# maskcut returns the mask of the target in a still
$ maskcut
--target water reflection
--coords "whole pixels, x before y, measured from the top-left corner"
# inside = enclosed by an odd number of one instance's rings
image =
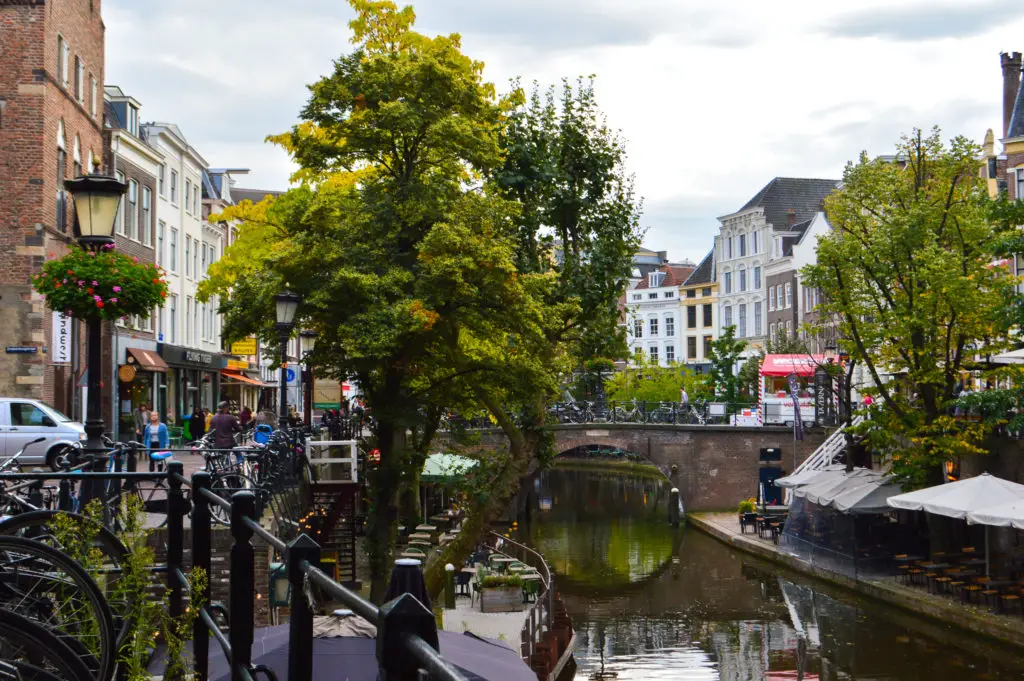
[[[737,552],[695,530],[672,531],[667,522],[668,485],[660,480],[637,476],[556,469],[541,475],[529,490],[520,528],[555,566],[560,590],[578,628],[576,679],[660,679],[754,681],[872,679],[882,681],[971,681],[1024,678],[1024,661],[1018,653],[894,609],[853,599],[848,594],[818,585]]]

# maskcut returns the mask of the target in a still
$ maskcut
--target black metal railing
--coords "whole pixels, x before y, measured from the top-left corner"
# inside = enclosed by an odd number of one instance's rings
[[[588,424],[621,423],[686,425],[734,425],[734,415],[752,407],[748,404],[696,401],[687,403],[663,401],[641,401],[637,400],[619,401],[612,400],[599,402],[581,401],[557,403],[548,410],[552,421],[563,424]]]
[[[522,649],[521,653],[525,660],[531,660],[538,644],[544,640],[544,634],[552,630],[554,618],[555,589],[554,574],[541,554],[530,547],[491,530],[490,536],[499,546],[493,550],[498,553],[513,558],[536,569],[541,575],[542,590],[537,596],[529,611],[521,633]]]

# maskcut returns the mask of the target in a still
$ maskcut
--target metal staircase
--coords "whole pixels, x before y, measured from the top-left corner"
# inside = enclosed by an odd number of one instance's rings
[[[806,459],[787,477],[791,478],[801,473],[821,470],[836,463],[839,456],[843,454],[847,446],[845,434],[846,427],[838,428]],[[858,415],[852,421],[850,427],[854,427],[863,422],[864,416]],[[789,503],[791,496],[791,490],[787,489],[784,496],[785,503]]]

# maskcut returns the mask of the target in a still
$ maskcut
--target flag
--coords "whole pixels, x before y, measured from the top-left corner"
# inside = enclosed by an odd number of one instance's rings
[[[794,439],[799,440],[804,440],[804,434],[799,402],[799,387],[797,381],[797,377],[795,373],[791,373],[788,377],[788,382],[789,388],[793,402],[794,416]]]

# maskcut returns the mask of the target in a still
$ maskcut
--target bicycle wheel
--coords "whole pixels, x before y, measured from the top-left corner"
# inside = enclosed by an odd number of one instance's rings
[[[0,610],[0,659],[15,664],[21,673],[23,681],[51,681],[56,678],[65,681],[106,681],[108,677],[94,676],[92,672],[67,644],[67,639],[52,633],[32,620],[6,610]]]
[[[55,635],[65,637],[96,679],[107,680],[113,672],[117,654],[112,616],[99,588],[82,567],[64,553],[45,544],[20,537],[0,536],[0,609],[14,613],[31,620]]]
[[[257,490],[256,482],[239,472],[226,472],[224,473],[216,474],[211,478],[210,491],[229,502],[235,492],[246,490]],[[230,525],[230,511],[217,504],[210,503],[211,519],[217,524]]]

